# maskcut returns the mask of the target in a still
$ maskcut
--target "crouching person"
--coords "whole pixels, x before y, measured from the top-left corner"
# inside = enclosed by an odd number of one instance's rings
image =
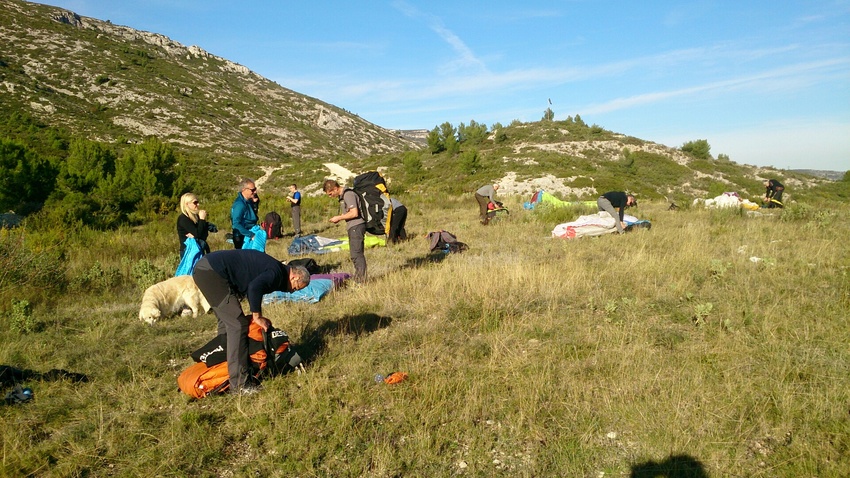
[[[258,385],[249,383],[248,329],[251,321],[267,331],[272,322],[262,315],[262,295],[276,291],[294,292],[309,285],[311,275],[303,266],[289,267],[271,256],[259,251],[238,249],[212,252],[199,260],[193,272],[195,282],[215,313],[218,323],[218,334],[226,334],[226,355],[231,393],[250,394],[259,390]],[[242,298],[247,298],[251,313],[251,317],[245,316],[240,302]]]

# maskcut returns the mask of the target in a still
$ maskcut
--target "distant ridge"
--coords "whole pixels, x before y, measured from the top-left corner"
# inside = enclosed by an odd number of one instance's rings
[[[816,170],[804,169],[793,169],[789,171],[795,172],[823,178],[831,180],[836,181],[842,180],[847,171]]]
[[[162,35],[81,16],[63,9],[19,0],[0,1],[0,38],[11,47],[0,52],[0,112],[21,115],[68,132],[71,137],[114,144],[139,143],[152,136],[177,148],[195,175],[222,181],[208,188],[219,192],[244,174],[268,175],[267,189],[287,187],[289,178],[297,178],[307,192],[317,192],[327,172],[324,164],[337,163],[352,171],[386,167],[390,180],[407,181],[411,191],[438,190],[454,195],[476,190],[482,182],[502,180],[505,194],[528,194],[540,188],[568,199],[593,198],[608,190],[627,190],[639,194],[642,200],[669,198],[683,201],[731,190],[759,197],[764,178],[778,178],[796,193],[841,178],[841,173],[807,171],[805,175],[773,168],[737,164],[725,155],[696,155],[691,151],[661,145],[585,123],[578,114],[563,121],[512,122],[481,131],[452,132],[453,124],[442,124],[431,139],[429,129],[386,129],[342,108],[296,92],[252,72],[249,68],[208,53],[198,46],[184,46]],[[445,133],[458,141],[440,144]]]

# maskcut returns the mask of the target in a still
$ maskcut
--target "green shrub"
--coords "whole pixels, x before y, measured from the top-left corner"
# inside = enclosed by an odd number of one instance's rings
[[[403,157],[403,163],[405,178],[409,181],[420,181],[424,176],[424,172],[422,160],[418,152],[412,151],[407,151]]]
[[[12,300],[12,306],[9,314],[10,318],[10,328],[12,331],[24,334],[34,332],[36,324],[32,316],[31,306],[28,300]]]
[[[139,289],[143,290],[153,285],[166,279],[169,276],[164,271],[156,267],[153,263],[146,259],[142,259],[131,265],[131,277],[137,285]]]
[[[16,142],[0,138],[0,210],[14,209],[20,211],[20,207],[30,202],[41,202],[54,189],[56,172],[49,162],[43,158],[36,152]]]
[[[101,292],[111,289],[120,285],[122,281],[122,276],[120,272],[117,268],[113,267],[104,268],[98,260],[89,268],[80,274],[70,279],[70,287],[75,290],[80,291],[86,291]]]
[[[0,294],[11,290],[26,291],[32,299],[40,294],[61,290],[65,284],[64,274],[65,270],[63,252],[62,247],[44,247],[40,246],[30,247],[25,241],[25,235],[21,230],[12,231],[5,229],[0,229]]]
[[[458,163],[461,171],[466,174],[474,174],[481,166],[481,162],[479,156],[478,151],[474,149],[470,149],[461,153]]]
[[[710,146],[707,140],[702,139],[700,140],[691,141],[686,143],[680,148],[683,152],[691,154],[694,157],[700,159],[710,159]]]

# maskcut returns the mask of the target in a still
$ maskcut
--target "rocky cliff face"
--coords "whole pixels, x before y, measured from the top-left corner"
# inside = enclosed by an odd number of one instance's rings
[[[78,15],[69,11],[19,0],[4,0],[0,6],[0,41],[3,45],[0,60],[0,106],[7,111],[26,111],[50,124],[64,126],[76,134],[103,141],[127,140],[133,142],[152,135],[187,148],[218,157],[245,157],[253,159],[308,159],[339,155],[361,156],[399,151],[417,146],[397,132],[387,130],[334,106],[292,91],[265,79],[243,66],[211,54],[196,46],[184,46],[163,35],[141,31]]]

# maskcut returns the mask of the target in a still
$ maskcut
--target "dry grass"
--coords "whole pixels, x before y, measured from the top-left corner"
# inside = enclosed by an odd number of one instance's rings
[[[339,290],[318,304],[273,305],[265,313],[289,333],[307,361],[307,373],[268,381],[264,393],[242,402],[228,397],[189,402],[175,391],[175,377],[190,361],[187,354],[215,334],[215,317],[177,318],[147,328],[125,306],[135,292],[98,295],[102,312],[82,315],[69,302],[57,310],[38,310],[39,320],[54,325],[35,334],[19,337],[4,329],[0,362],[35,369],[62,367],[91,375],[91,383],[37,382],[35,402],[3,410],[3,475],[63,476],[243,476],[253,471],[262,476],[839,476],[850,474],[850,423],[847,419],[850,354],[847,347],[850,253],[843,245],[848,213],[793,221],[709,211],[666,212],[663,204],[642,203],[639,216],[653,221],[653,230],[568,241],[550,239],[551,224],[509,202],[513,215],[485,228],[477,224],[473,199],[448,200],[439,207],[411,196],[408,229],[419,237],[397,247],[367,250],[371,285]],[[464,254],[429,256],[423,234],[443,227],[471,246]],[[315,256],[319,263],[352,272],[346,253]],[[374,374],[407,371],[410,379],[395,386],[374,383]],[[152,243],[170,244],[172,232],[163,226]],[[269,244],[269,252],[281,258],[288,241]],[[331,238],[344,231],[311,223]],[[101,261],[118,263],[121,256],[103,253]]]

